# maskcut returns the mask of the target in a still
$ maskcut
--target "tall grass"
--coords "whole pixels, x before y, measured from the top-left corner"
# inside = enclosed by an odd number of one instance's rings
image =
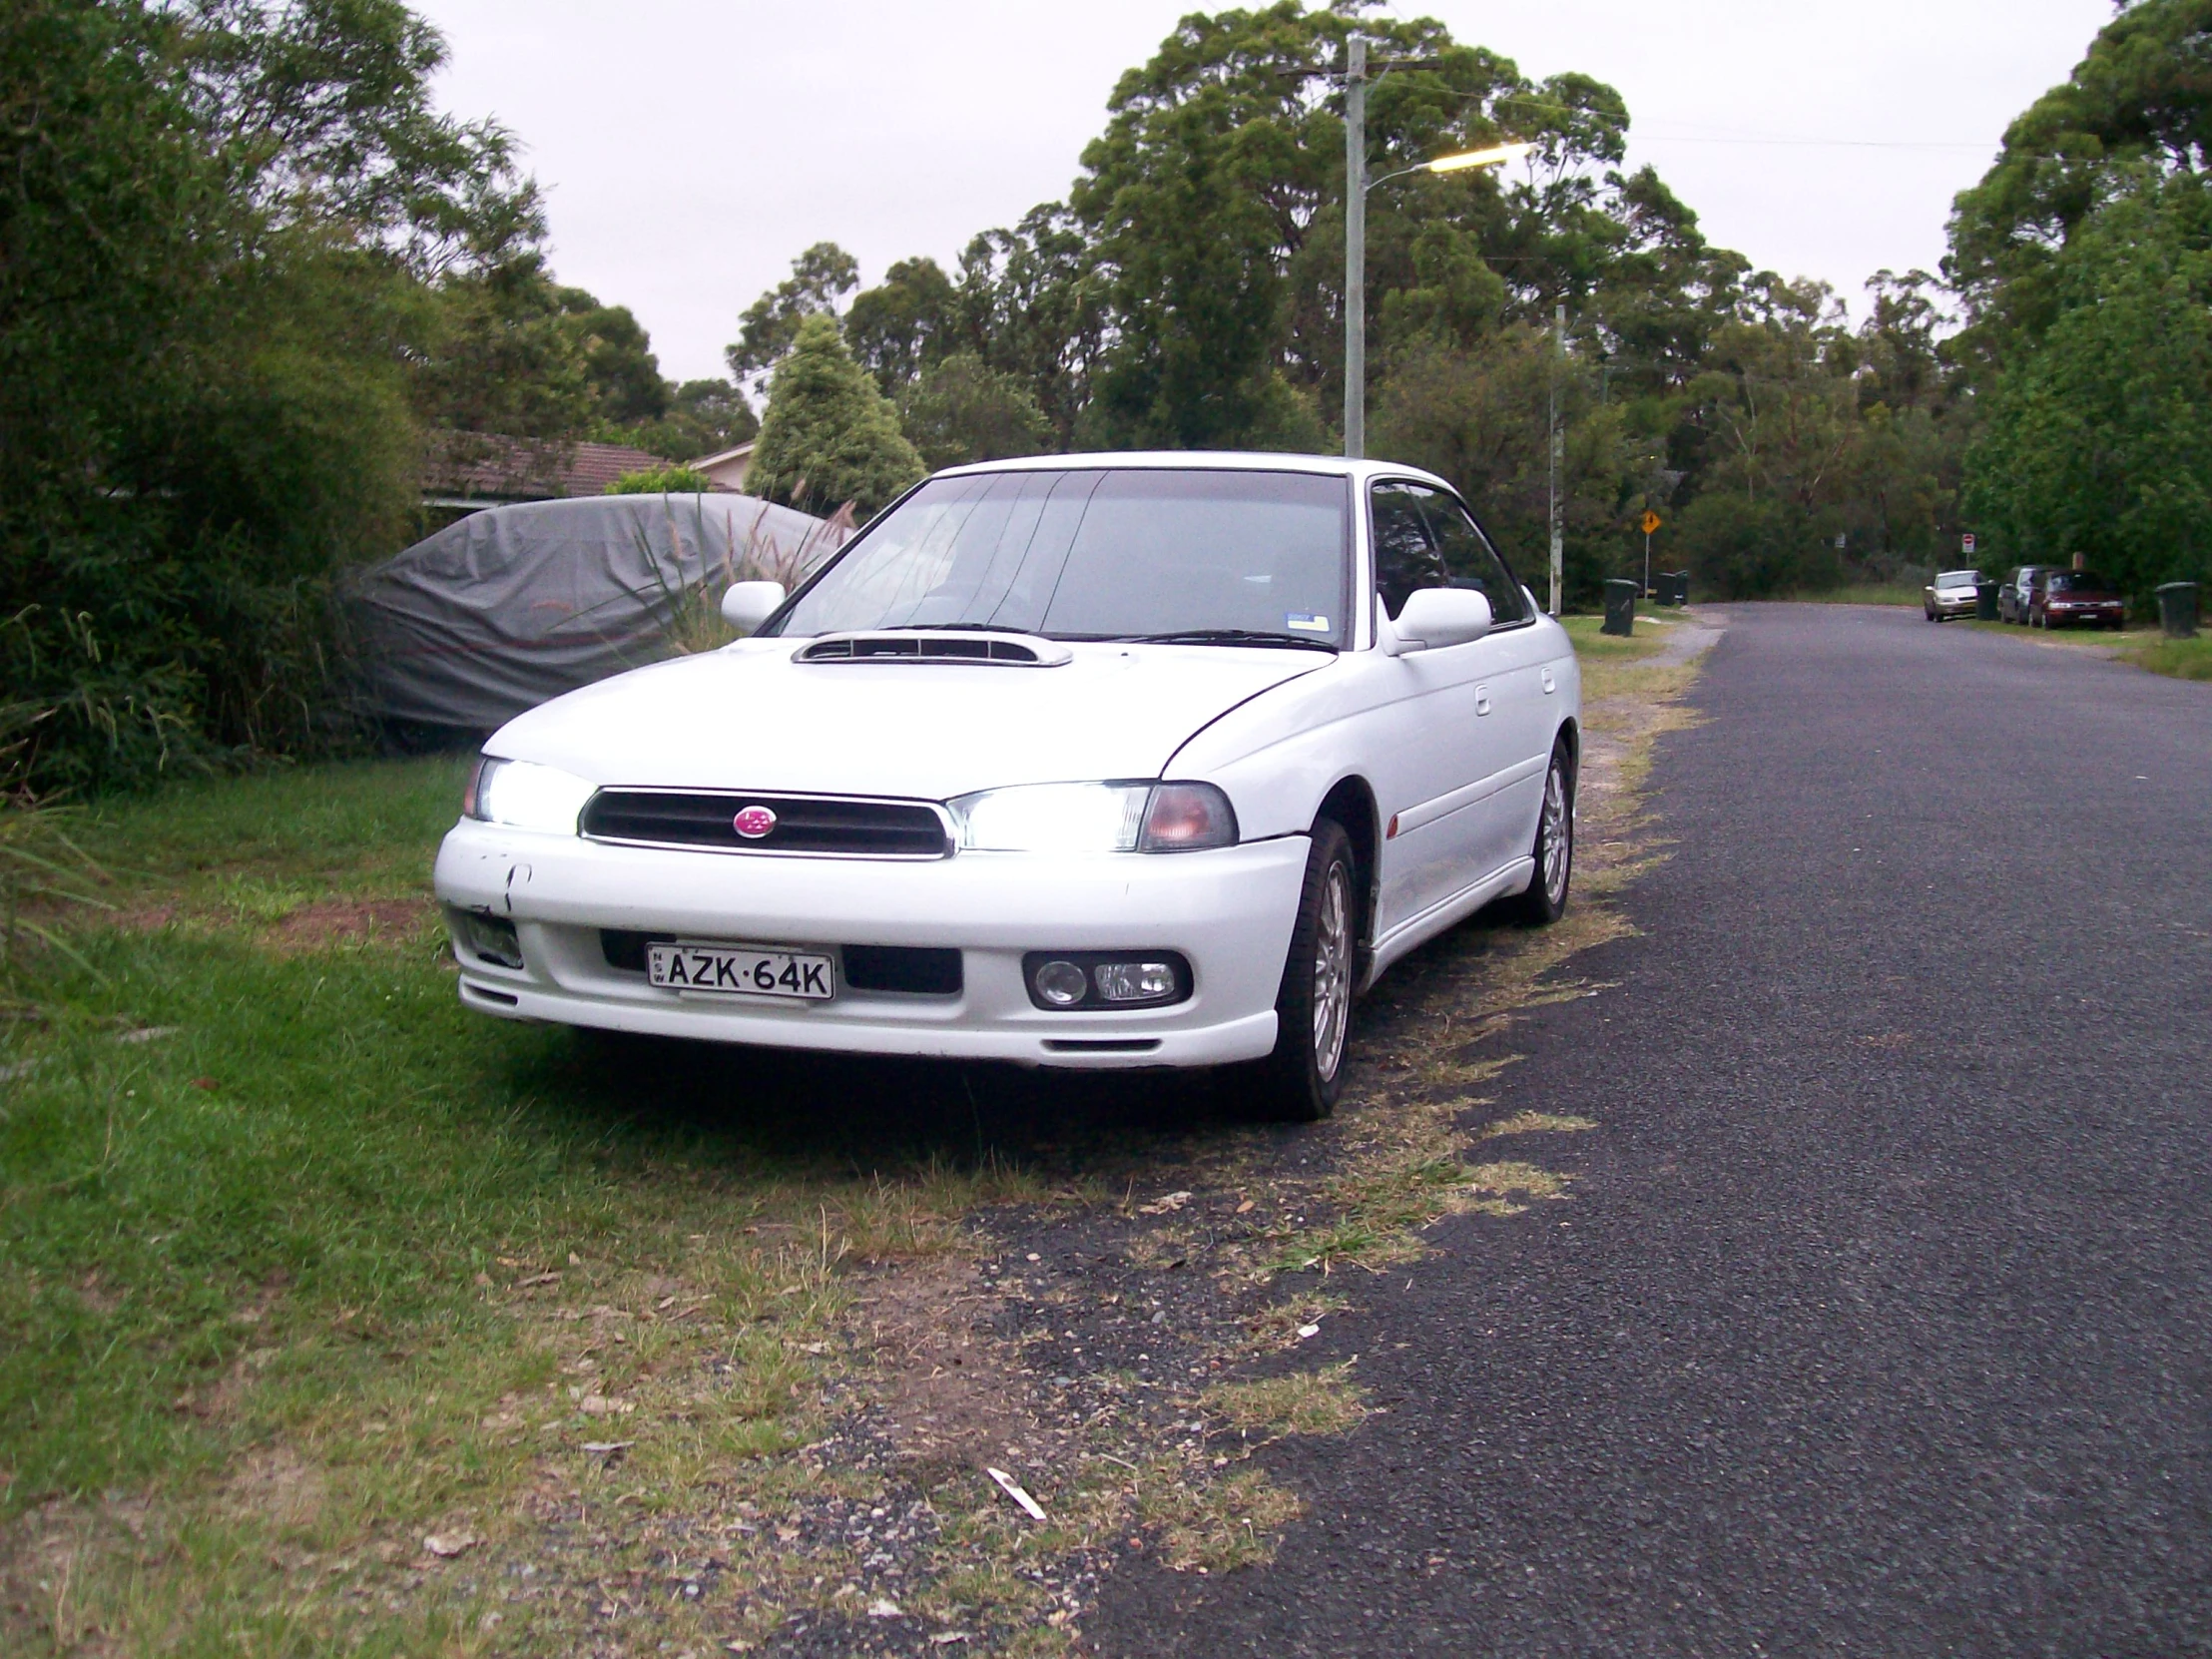
[[[67,810],[40,803],[23,783],[23,758],[32,732],[52,714],[30,703],[0,705],[0,985],[12,985],[22,967],[22,942],[31,938],[84,964],[74,946],[43,917],[66,904],[106,907],[93,889],[101,873],[98,865],[70,838]]]
[[[791,592],[845,542],[853,530],[853,511],[849,503],[799,538],[780,537],[767,528],[768,504],[763,502],[744,528],[742,543],[735,525],[729,544],[719,559],[709,559],[704,499],[696,496],[692,533],[700,554],[701,580],[684,586],[660,580],[652,590],[636,595],[664,619],[658,641],[673,656],[716,650],[737,638],[721,616],[721,599],[728,587],[738,581],[773,580]],[[684,570],[683,532],[671,503],[671,530],[675,537],[678,573]],[[659,575],[662,568],[640,533],[634,532],[649,568]]]

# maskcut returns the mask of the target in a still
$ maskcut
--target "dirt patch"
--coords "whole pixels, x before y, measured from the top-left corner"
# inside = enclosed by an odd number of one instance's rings
[[[116,1496],[96,1503],[56,1498],[26,1511],[0,1529],[0,1646],[13,1634],[27,1633],[60,1652],[99,1655],[123,1651],[88,1590],[113,1563],[148,1558],[159,1549],[153,1506],[145,1498]]]
[[[279,1533],[295,1533],[312,1526],[324,1510],[328,1485],[323,1472],[283,1446],[256,1450],[227,1483],[227,1495],[236,1507],[268,1519]]]
[[[301,952],[341,945],[405,940],[432,924],[436,907],[423,899],[324,900],[307,904],[289,912],[265,932],[266,941],[282,952]]]
[[[980,1468],[1033,1437],[1037,1425],[1019,1403],[1021,1387],[992,1332],[1004,1303],[982,1287],[973,1262],[946,1258],[876,1276],[855,1302],[855,1320],[873,1357],[882,1403],[882,1426],[901,1456],[944,1467],[963,1465]]]

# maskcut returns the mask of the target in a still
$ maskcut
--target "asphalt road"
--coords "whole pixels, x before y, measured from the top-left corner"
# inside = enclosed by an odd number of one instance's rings
[[[1575,968],[1619,987],[1539,1013],[1507,1040],[1525,1055],[1485,1116],[1534,1107],[1595,1117],[1597,1133],[1492,1144],[1581,1175],[1572,1199],[1511,1219],[1468,1217],[1437,1228],[1441,1255],[1362,1297],[1301,1359],[1350,1357],[1383,1414],[1344,1441],[1286,1441],[1264,1455],[1310,1505],[1271,1567],[1207,1581],[1131,1564],[1112,1576],[1089,1633],[1107,1653],[1135,1655],[1674,1654],[2160,1655],[2212,1652],[2212,690],[1890,610],[1755,606],[1736,615],[1695,696],[1709,723],[1664,740],[1652,783],[1674,854],[1630,895],[1641,936],[1580,957]]]

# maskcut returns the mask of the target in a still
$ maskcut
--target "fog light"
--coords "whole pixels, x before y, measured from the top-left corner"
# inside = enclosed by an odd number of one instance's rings
[[[514,925],[510,920],[473,912],[449,911],[458,943],[467,955],[492,965],[510,969],[521,969],[525,966]]]
[[[1088,981],[1082,966],[1070,961],[1052,958],[1034,968],[1032,979],[1037,995],[1047,1004],[1057,1007],[1071,1007],[1083,1001],[1087,991]]]
[[[1162,1000],[1173,996],[1177,988],[1177,978],[1173,964],[1163,960],[1101,962],[1092,969],[1092,978],[1101,999],[1111,1003],[1138,1003]]]

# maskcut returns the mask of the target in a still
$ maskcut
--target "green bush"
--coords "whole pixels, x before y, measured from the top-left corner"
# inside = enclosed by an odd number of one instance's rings
[[[271,0],[213,0],[182,7],[137,0],[17,0],[0,11],[0,675],[27,724],[13,759],[19,788],[37,797],[140,786],[167,772],[271,752],[307,753],[351,737],[329,591],[337,571],[401,543],[417,506],[418,401],[451,334],[454,293],[496,270],[533,277],[542,223],[531,186],[512,175],[502,134],[439,117],[428,99],[442,44],[399,0],[287,7]]]
[[[1802,511],[1787,502],[1718,490],[1694,500],[1678,519],[1677,546],[1686,552],[1693,588],[1700,594],[1722,599],[1751,599],[1771,597],[1801,589],[1818,591],[1841,585],[1846,575],[1833,547]]]
[[[604,488],[602,494],[609,495],[680,493],[709,493],[715,488],[713,481],[703,473],[683,465],[669,465],[660,467],[640,469],[625,473]]]
[[[827,314],[811,314],[798,323],[793,347],[776,371],[749,478],[755,493],[806,510],[828,513],[850,501],[864,520],[927,473],[921,457],[900,430],[896,410],[845,347],[836,321]]]

